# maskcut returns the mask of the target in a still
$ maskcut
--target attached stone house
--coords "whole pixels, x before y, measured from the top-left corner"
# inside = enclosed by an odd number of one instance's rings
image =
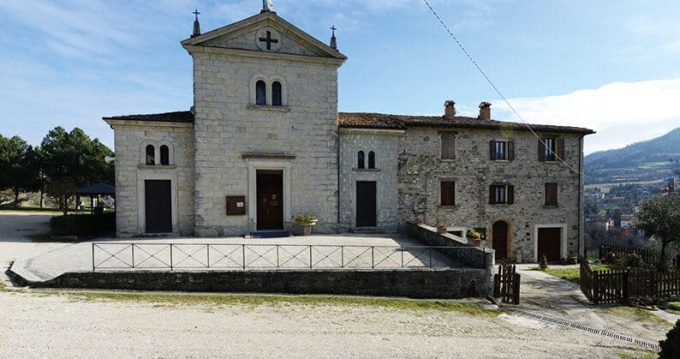
[[[314,230],[319,233],[358,231],[396,231],[403,223],[420,221],[433,225],[446,225],[450,232],[461,235],[470,229],[479,229],[486,237],[486,244],[496,249],[499,258],[511,257],[523,261],[536,261],[539,251],[555,259],[577,254],[582,242],[582,197],[583,137],[593,131],[579,128],[533,125],[534,135],[526,125],[491,120],[489,103],[482,103],[478,118],[456,116],[454,102],[447,102],[445,115],[427,117],[337,112],[338,91],[337,70],[347,58],[337,50],[334,35],[329,47],[278,16],[275,12],[265,8],[260,14],[202,35],[196,21],[194,35],[181,43],[193,58],[194,105],[190,111],[160,114],[108,117],[103,119],[114,129],[116,158],[117,236],[124,237],[159,235],[214,237],[291,230],[296,215],[313,214],[320,219]]]

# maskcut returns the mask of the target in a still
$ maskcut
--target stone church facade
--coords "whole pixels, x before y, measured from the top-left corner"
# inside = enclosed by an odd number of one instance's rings
[[[117,210],[117,236],[124,237],[155,235],[217,237],[292,230],[295,216],[313,213],[319,220],[314,232],[396,231],[407,221],[445,226],[452,233],[461,235],[473,228],[482,233],[487,245],[496,249],[499,256],[535,262],[539,250],[560,257],[576,255],[582,245],[582,203],[583,137],[593,131],[574,127],[534,125],[535,136],[526,125],[491,120],[489,104],[481,103],[479,117],[456,116],[454,102],[447,102],[444,116],[406,116],[364,113],[338,113],[338,70],[347,58],[336,49],[334,36],[330,46],[318,41],[266,8],[261,14],[201,35],[196,22],[194,35],[181,43],[193,58],[194,105],[190,111],[159,114],[105,117],[115,134]]]

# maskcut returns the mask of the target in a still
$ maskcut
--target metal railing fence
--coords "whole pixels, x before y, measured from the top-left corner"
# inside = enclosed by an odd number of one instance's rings
[[[282,270],[293,269],[358,269],[365,270],[411,268],[449,268],[453,265],[450,256],[441,253],[451,251],[468,251],[476,249],[467,247],[405,246],[321,245],[269,244],[201,244],[179,243],[92,243],[92,270],[190,270],[213,269],[229,270],[272,269]]]

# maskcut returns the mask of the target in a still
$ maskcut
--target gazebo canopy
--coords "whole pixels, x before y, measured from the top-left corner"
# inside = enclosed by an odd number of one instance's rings
[[[104,183],[100,183],[82,188],[77,191],[77,194],[82,195],[108,195],[115,196],[115,187],[111,185]]]

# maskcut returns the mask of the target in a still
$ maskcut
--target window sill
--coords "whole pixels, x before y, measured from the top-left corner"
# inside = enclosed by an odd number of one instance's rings
[[[175,165],[149,165],[141,164],[137,166],[140,169],[145,169],[149,170],[151,169],[155,169],[168,170],[175,169],[178,167]]]
[[[492,162],[501,163],[508,163],[512,161],[508,160],[492,160]]]
[[[440,161],[443,162],[454,162],[457,160],[454,158],[440,158]]]
[[[496,203],[492,204],[488,204],[491,206],[504,207],[508,207],[512,205],[513,204],[505,203]]]
[[[250,104],[252,105],[248,105],[248,109],[255,110],[267,111],[282,112],[290,112],[291,108],[287,106],[276,106],[264,105],[266,106],[260,105],[254,105]]]
[[[363,168],[353,168],[352,170],[356,172],[379,172],[382,170],[375,168],[377,169]]]
[[[543,207],[546,209],[555,209],[559,208],[559,205],[544,205]]]

